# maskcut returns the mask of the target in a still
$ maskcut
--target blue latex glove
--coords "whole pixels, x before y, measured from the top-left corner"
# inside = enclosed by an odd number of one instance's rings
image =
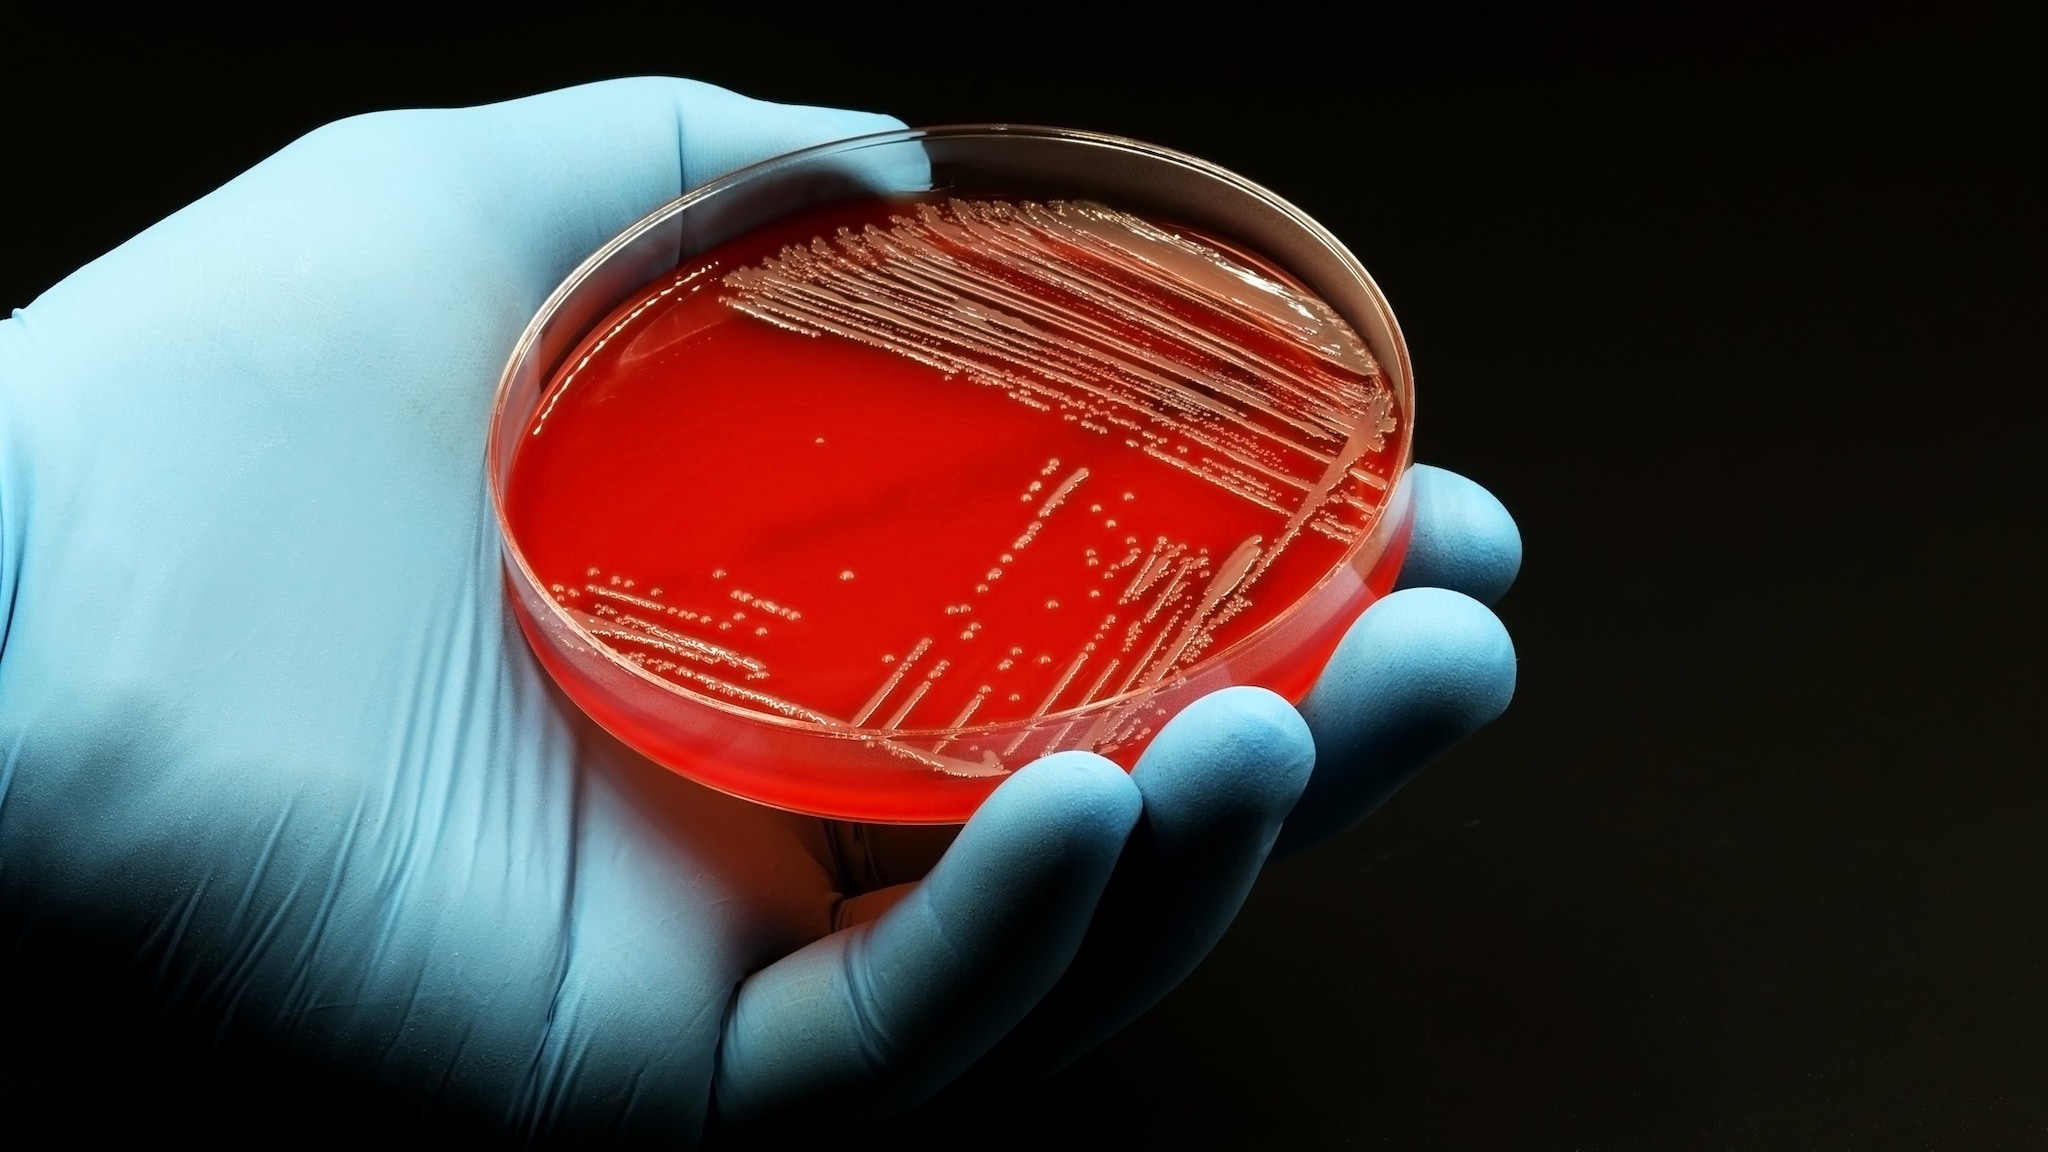
[[[890,888],[884,851],[850,862],[846,830],[711,794],[644,761],[586,721],[545,679],[507,615],[481,457],[493,388],[506,351],[541,299],[586,252],[684,188],[763,155],[896,124],[865,114],[768,105],[692,82],[635,79],[477,109],[373,114],[322,128],[65,280],[0,327],[0,988],[14,1058],[30,1069],[149,1051],[179,1069],[250,1060],[519,1137],[605,1135],[679,1140],[790,1116],[856,1118],[908,1107],[973,1066],[1054,1067],[1137,1015],[1187,973],[1223,932],[1275,842],[1302,847],[1352,824],[1430,757],[1504,708],[1515,676],[1509,639],[1480,601],[1504,592],[1520,557],[1512,521],[1482,489],[1447,473],[1417,470],[1420,521],[1408,583],[1363,617],[1300,712],[1263,690],[1236,689],[1205,699],[1164,730],[1133,775],[1080,752],[1048,757],[1007,780],[921,882]]]

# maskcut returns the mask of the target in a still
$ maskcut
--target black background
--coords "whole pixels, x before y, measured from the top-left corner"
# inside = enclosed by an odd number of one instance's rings
[[[1101,10],[773,12],[757,21],[501,7],[491,28],[331,20],[175,29],[87,26],[34,39],[17,23],[0,76],[0,305],[13,305],[321,122],[372,108],[480,103],[612,75],[689,75],[769,99],[885,110],[913,124],[1002,120],[1102,129],[1196,152],[1277,190],[1343,237],[1389,293],[1418,366],[1418,456],[1486,482],[1518,517],[1527,547],[1521,582],[1500,606],[1522,660],[1510,713],[1445,758],[1348,838],[1271,868],[1217,953],[1164,1005],[1056,1079],[951,1094],[867,1137],[878,1146],[1040,1141],[1100,1132],[1117,1144],[1420,1148],[1983,1148],[2048,1146],[2048,918],[2040,544],[2048,255],[2038,91],[2018,33],[1973,16],[1872,12],[1840,22],[1708,12],[1626,20],[1589,9],[1501,20],[1453,9],[1427,19],[1357,10],[1355,29],[1279,4],[1218,21],[1103,16]],[[12,1126],[38,1114],[94,1128],[117,1122],[101,1103],[131,1095],[15,1052],[0,1089]],[[202,1134],[239,1103],[231,1093],[161,1117]]]

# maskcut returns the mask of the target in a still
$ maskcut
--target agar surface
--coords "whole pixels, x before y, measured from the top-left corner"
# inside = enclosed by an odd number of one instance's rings
[[[622,309],[555,386],[534,426],[536,434],[587,367],[618,374],[618,358],[653,360],[636,328],[664,324],[677,307],[699,309],[684,329],[694,341],[723,324],[772,324],[794,356],[827,341],[878,351],[941,388],[986,390],[1015,402],[1011,419],[1063,425],[1069,450],[1011,474],[1017,518],[979,517],[988,545],[934,552],[953,569],[928,606],[867,623],[897,636],[878,652],[844,644],[847,664],[874,669],[858,694],[807,691],[776,643],[834,625],[854,601],[811,602],[852,593],[885,558],[865,557],[801,593],[802,582],[744,555],[608,556],[582,580],[550,585],[556,599],[591,635],[650,672],[740,705],[781,716],[882,734],[910,728],[931,734],[907,755],[960,775],[999,771],[1032,729],[994,747],[960,746],[968,725],[1035,720],[1156,686],[1214,653],[1220,634],[1240,635],[1287,607],[1372,526],[1390,486],[1397,413],[1381,371],[1357,335],[1321,300],[1216,248],[1096,203],[953,199],[916,204],[733,263],[688,266]],[[1148,736],[1153,717],[1133,710],[1088,718],[1082,744],[1104,750]],[[1201,488],[1237,507],[1159,519],[1161,506]],[[1253,595],[1304,546],[1321,571],[1292,574],[1281,596]],[[702,574],[688,604],[636,579],[687,587],[683,566]],[[849,437],[830,427],[801,441],[817,453],[838,450]],[[1028,583],[1031,609],[1003,594]],[[1049,649],[1035,641],[1055,633],[1071,646]]]

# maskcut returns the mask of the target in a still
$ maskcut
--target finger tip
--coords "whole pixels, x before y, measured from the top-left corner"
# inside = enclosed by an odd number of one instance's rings
[[[1427,710],[1458,726],[1475,729],[1500,716],[1513,697],[1518,659],[1507,629],[1486,606],[1463,592],[1424,586],[1397,592],[1377,603],[1350,630],[1304,710],[1326,705],[1332,695],[1346,700],[1350,706],[1391,706]]]
[[[1298,711],[1284,698],[1262,686],[1240,685],[1215,691],[1193,702],[1170,721],[1140,759],[1136,772],[1141,788],[1153,771],[1188,759],[1222,766],[1253,766],[1266,776],[1305,779],[1313,765],[1314,741]]]
[[[1125,836],[1136,823],[1143,805],[1139,789],[1126,772],[1108,759],[1088,751],[1064,751],[1044,757],[1017,771],[992,794],[982,811],[993,809],[996,817],[1010,814],[1011,808],[1030,813],[1034,820],[1055,812],[1058,825],[1100,835]]]
[[[1488,489],[1457,473],[1427,465],[1416,465],[1412,470],[1415,487],[1415,524],[1398,586],[1405,588],[1428,587],[1453,588],[1489,605],[1504,596],[1519,575],[1524,549],[1518,525],[1503,503]]]
[[[1146,818],[1158,827],[1207,827],[1219,824],[1276,824],[1296,804],[1313,771],[1316,755],[1315,740],[1302,716],[1285,699],[1262,687],[1242,686],[1220,690],[1195,701],[1166,724],[1131,773],[1144,798]]]
[[[1517,656],[1507,631],[1487,607],[1462,593],[1438,587],[1395,592],[1374,605],[1349,631],[1300,709],[1316,742],[1317,768],[1275,851],[1290,854],[1334,836],[1363,818],[1436,756],[1500,716],[1514,695]]]

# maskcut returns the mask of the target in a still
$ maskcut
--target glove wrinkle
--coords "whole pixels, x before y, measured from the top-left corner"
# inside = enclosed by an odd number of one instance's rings
[[[319,901],[296,954],[288,965],[293,977],[284,990],[279,1011],[286,1034],[294,1044],[299,1043],[307,1021],[319,1008],[313,1001],[313,975],[344,889],[361,824],[360,819],[363,804],[358,799],[354,814],[334,854],[334,865],[328,870]]]
[[[25,499],[27,486],[17,472],[25,466],[15,435],[9,400],[16,377],[25,371],[26,318],[23,310],[15,309],[10,317],[0,321],[0,663],[5,661],[16,603],[21,553],[19,530],[22,514],[15,501]],[[7,764],[0,764],[0,815],[4,815],[8,779],[11,775],[11,757]]]
[[[530,1144],[553,1129],[552,1120],[561,1080],[561,1055],[556,1049],[557,1023],[577,959],[577,914],[580,886],[584,875],[583,856],[584,776],[574,771],[568,775],[566,839],[556,935],[557,943],[545,1009],[516,1090],[507,1096],[515,1104],[508,1118],[511,1130],[522,1131]],[[508,622],[501,625],[501,634],[515,627]]]

